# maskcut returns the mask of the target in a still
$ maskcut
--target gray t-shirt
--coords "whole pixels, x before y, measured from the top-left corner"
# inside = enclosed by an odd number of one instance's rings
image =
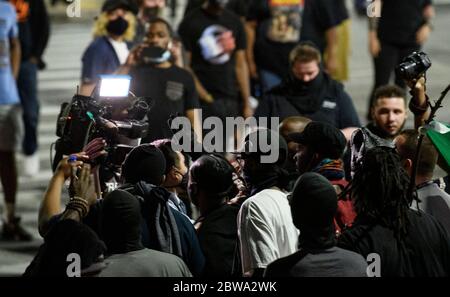
[[[192,276],[188,268],[181,258],[174,255],[149,249],[144,249],[140,250],[122,254],[115,254],[105,259],[106,267],[96,276],[101,277],[190,277]]]
[[[365,277],[367,276],[366,272],[367,264],[363,257],[356,253],[336,247],[334,247],[318,252],[310,252],[305,255],[300,251],[293,254],[287,257],[282,258],[270,264],[265,271],[265,277]]]
[[[418,189],[418,198],[422,201],[419,204],[419,208],[426,213],[436,218],[443,226],[450,235],[450,195],[438,187],[438,185],[434,183],[429,183],[428,185]],[[412,208],[417,210],[417,205],[413,201]]]

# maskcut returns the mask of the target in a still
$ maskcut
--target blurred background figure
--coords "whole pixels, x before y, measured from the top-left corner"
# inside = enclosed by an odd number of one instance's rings
[[[149,24],[149,21],[157,17],[161,17],[162,11],[166,6],[166,0],[134,0],[138,9],[135,35],[133,41],[133,46],[137,45],[144,41]]]
[[[16,216],[16,198],[18,182],[15,153],[19,149],[22,139],[22,122],[21,118],[22,112],[18,91],[16,87],[16,83],[19,73],[21,54],[20,43],[18,35],[17,17],[14,7],[6,1],[0,1],[0,140],[0,176],[5,202],[3,207],[4,213],[2,220],[2,239],[11,240],[29,241],[33,237],[20,225],[20,218]]]
[[[131,42],[134,37],[136,19],[130,10],[131,8],[127,0],[106,0],[102,6],[101,13],[96,20],[93,33],[95,38],[84,52],[82,59],[81,95],[90,96],[99,80],[99,75],[106,74],[111,74],[117,70],[127,59],[129,52],[129,44],[126,42]]]
[[[50,20],[43,0],[9,0],[16,8],[22,56],[17,84],[23,110],[24,136],[22,147],[25,158],[23,165],[23,173],[27,176],[34,176],[39,172],[40,162],[37,152],[38,148],[38,139],[39,105],[37,82],[37,71],[45,69],[46,65],[42,58],[44,52],[46,48],[50,32]]]
[[[403,0],[393,1],[377,0],[372,3],[374,13],[380,13],[380,16],[369,16],[369,51],[373,58],[375,75],[373,89],[369,99],[369,110],[367,116],[368,120],[372,119],[372,115],[370,111],[375,91],[378,87],[389,83],[395,67],[402,62],[403,59],[412,53],[421,49],[428,39],[432,29],[431,20],[435,15],[431,0]],[[395,77],[395,84],[403,88],[407,87],[405,83],[400,77]]]

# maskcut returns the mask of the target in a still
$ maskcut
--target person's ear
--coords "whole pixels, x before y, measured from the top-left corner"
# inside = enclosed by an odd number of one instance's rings
[[[413,161],[410,159],[405,159],[403,162],[403,167],[407,172],[410,176],[411,176],[413,164]]]
[[[166,180],[166,175],[162,175],[160,185],[163,185]]]
[[[372,119],[376,119],[375,118],[376,113],[375,115],[375,109],[373,105],[370,107],[370,112]]]

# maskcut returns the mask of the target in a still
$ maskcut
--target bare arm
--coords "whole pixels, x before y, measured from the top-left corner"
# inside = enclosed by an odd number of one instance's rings
[[[411,89],[411,95],[413,96],[411,104],[416,107],[425,111],[423,112],[414,112],[414,118],[415,128],[417,129],[425,124],[425,121],[429,118],[431,111],[428,105],[428,99],[426,93],[426,87],[425,78],[422,77],[416,81],[412,82],[408,82],[408,85]]]
[[[189,71],[192,75],[193,76],[196,88],[199,95],[200,100],[201,100],[208,103],[212,103],[213,99],[211,95],[204,87],[200,81],[191,67],[192,58],[192,54],[190,51],[186,51],[186,60],[185,69]]]
[[[432,19],[435,15],[435,10],[433,6],[434,5],[429,5],[424,8],[423,13],[424,18],[428,21]]]
[[[94,83],[82,83],[80,87],[80,95],[87,96],[91,96],[96,86],[96,84]]]
[[[326,69],[330,74],[334,74],[337,68],[337,50],[338,40],[337,27],[333,27],[326,31],[326,42],[327,46],[325,51],[327,58],[326,65]]]
[[[416,39],[417,43],[421,45],[425,43],[428,39],[432,30],[431,19],[434,17],[435,13],[433,5],[429,5],[424,8],[423,12],[423,16],[425,20],[425,22],[418,30],[416,34]]]
[[[10,55],[11,67],[14,78],[17,79],[18,77],[20,67],[21,57],[21,51],[20,42],[18,38],[11,38],[10,41],[10,49],[11,47]]]
[[[40,235],[44,236],[47,230],[47,224],[52,217],[56,215],[61,213],[61,192],[64,185],[66,179],[70,177],[72,173],[72,168],[79,166],[84,162],[78,161],[71,163],[68,162],[68,156],[60,161],[59,165],[50,181],[40,206],[38,218],[38,227]],[[76,154],[77,158],[82,158],[83,154]]]
[[[246,54],[244,50],[238,50],[236,53],[236,65],[235,70],[238,83],[243,102],[243,114],[244,118],[251,117],[252,113],[249,102],[250,94],[250,90],[249,73],[246,58]]]
[[[372,5],[375,5],[374,16],[368,18],[369,30],[368,38],[369,42],[369,51],[372,56],[376,58],[379,54],[381,50],[381,47],[379,39],[377,34],[379,18],[376,16],[381,14],[381,12],[382,2],[377,0],[377,1],[372,3]]]
[[[189,120],[193,128],[196,135],[198,140],[200,135],[202,135],[202,129],[200,119],[198,112],[198,109],[190,109],[186,111],[186,116]]]
[[[250,74],[252,78],[257,78],[258,74],[256,65],[254,57],[255,31],[256,33],[257,22],[255,21],[247,21],[245,27],[247,39],[247,47],[246,51],[247,61],[249,69]]]

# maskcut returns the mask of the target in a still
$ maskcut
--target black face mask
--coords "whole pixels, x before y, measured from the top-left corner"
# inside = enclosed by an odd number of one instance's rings
[[[301,113],[313,113],[320,109],[325,98],[324,97],[328,90],[331,81],[327,75],[321,71],[316,78],[308,82],[305,82],[298,79],[291,73],[289,77],[282,86],[282,95]]]
[[[158,16],[159,12],[160,9],[157,7],[153,7],[151,8],[147,7],[143,9],[143,13],[142,13],[144,17],[148,20],[153,19],[151,18],[156,18]]]
[[[163,63],[167,61],[171,58],[171,54],[170,50],[162,48],[155,46],[148,46],[150,47],[145,47],[142,51],[141,56],[141,60],[142,64],[159,64]]]
[[[109,33],[115,35],[115,36],[119,36],[123,35],[128,28],[129,24],[127,20],[126,20],[122,17],[120,17],[115,20],[111,21],[108,23],[106,28]]]
[[[184,176],[183,174],[183,177],[179,185],[177,186],[182,188],[184,189],[187,189],[189,177],[188,173],[187,172]]]
[[[219,7],[223,8],[228,4],[229,0],[208,0],[209,4],[216,7]]]

